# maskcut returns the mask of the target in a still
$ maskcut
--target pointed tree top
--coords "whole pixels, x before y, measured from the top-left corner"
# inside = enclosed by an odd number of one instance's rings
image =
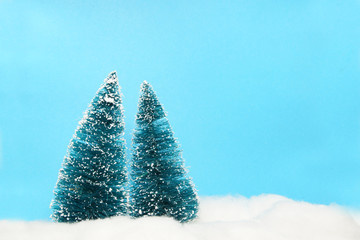
[[[113,73],[112,71],[104,81],[106,83],[114,83],[118,82],[117,74],[116,71],[113,71]]]
[[[151,85],[146,81],[144,81],[141,85],[139,103],[138,108],[139,106],[139,110],[137,116],[137,121],[139,124],[143,121],[147,123],[154,122],[152,121],[157,120],[166,117],[166,114],[156,95],[156,94]]]
[[[152,89],[152,86],[149,84],[151,83],[149,83],[145,80],[144,80],[141,85],[140,87],[142,92],[144,92],[144,91]]]
[[[153,98],[157,99],[155,92],[153,89],[153,88],[150,84],[150,83],[145,80],[145,82],[144,80],[140,87],[140,90],[143,96],[148,96],[148,97],[152,96]]]
[[[143,97],[144,96],[153,98],[157,100],[157,99],[154,89],[153,91],[153,87],[145,80],[145,82],[144,80],[140,87],[140,91]]]
[[[92,109],[94,106],[99,107],[98,104],[102,105],[105,101],[108,104],[113,104],[120,108],[122,107],[121,104],[121,99],[120,88],[116,71],[112,71],[105,79],[104,82],[98,90],[93,100],[90,104],[89,108]]]

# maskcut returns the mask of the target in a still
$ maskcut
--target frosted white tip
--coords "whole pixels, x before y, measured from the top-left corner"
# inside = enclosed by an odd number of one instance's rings
[[[141,91],[150,91],[148,90],[153,88],[151,86],[146,80],[144,81],[143,81],[140,87],[141,89]]]
[[[114,72],[111,72],[105,80],[106,83],[113,83],[117,81],[117,75],[116,71],[112,71]]]

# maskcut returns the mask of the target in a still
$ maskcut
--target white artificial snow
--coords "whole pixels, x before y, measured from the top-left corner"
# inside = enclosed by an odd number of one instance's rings
[[[107,81],[107,83],[116,83],[117,82],[117,78],[109,78]]]
[[[115,103],[115,102],[114,98],[106,94],[104,97],[104,100],[107,102],[111,103]]]
[[[172,219],[164,217],[145,217],[137,219],[131,219],[127,217],[116,217],[109,219],[82,222],[75,224],[63,224],[47,222],[36,222],[10,221],[4,220],[0,221],[0,240],[12,239],[17,240],[49,240],[77,240],[81,239],[94,240],[120,239],[133,240],[141,239],[172,240],[201,240],[283,240],[360,240],[360,226],[351,215],[353,213],[334,205],[327,206],[295,201],[278,195],[262,195],[251,198],[237,197],[206,197],[200,198],[200,208],[199,217],[196,221],[185,224],[181,224]]]

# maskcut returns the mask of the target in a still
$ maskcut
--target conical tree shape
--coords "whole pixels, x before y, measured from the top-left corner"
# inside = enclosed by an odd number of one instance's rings
[[[125,187],[127,180],[126,174],[125,149],[125,142],[123,138],[124,128],[123,111],[116,72],[112,72],[105,80],[104,84],[100,88],[88,108],[78,126],[68,148],[68,152],[63,163],[54,192],[55,197],[51,205],[53,212],[51,216],[54,221],[61,222],[76,222],[84,220],[93,219],[104,218],[117,215],[123,215],[127,212],[126,203],[127,194]]]
[[[149,83],[144,82],[141,87],[141,93],[136,120],[136,127],[133,139],[133,152],[130,175],[131,182],[130,197],[130,213],[132,217],[139,217],[144,215],[157,216],[170,216],[181,222],[186,222],[195,218],[198,211],[198,200],[196,192],[190,178],[186,176],[187,172],[184,166],[184,162],[182,158],[181,152],[163,108],[159,102],[152,88]]]

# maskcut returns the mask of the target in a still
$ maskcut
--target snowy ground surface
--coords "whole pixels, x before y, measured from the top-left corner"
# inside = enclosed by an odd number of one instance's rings
[[[256,240],[345,240],[360,240],[360,214],[348,211],[338,206],[333,205],[329,206],[312,204],[294,201],[281,196],[273,195],[262,195],[250,198],[238,197],[205,197],[201,198],[200,218],[193,222],[186,224],[180,224],[171,219],[163,217],[146,217],[135,220],[124,217],[115,217],[110,219],[90,221],[73,224],[60,224],[48,222],[42,222],[0,221],[0,240],[22,239],[43,240],[60,240],[85,239],[90,240],[123,239],[129,240],[134,239],[142,239],[170,240],[174,239],[189,240],[196,239],[225,240],[237,239]]]

